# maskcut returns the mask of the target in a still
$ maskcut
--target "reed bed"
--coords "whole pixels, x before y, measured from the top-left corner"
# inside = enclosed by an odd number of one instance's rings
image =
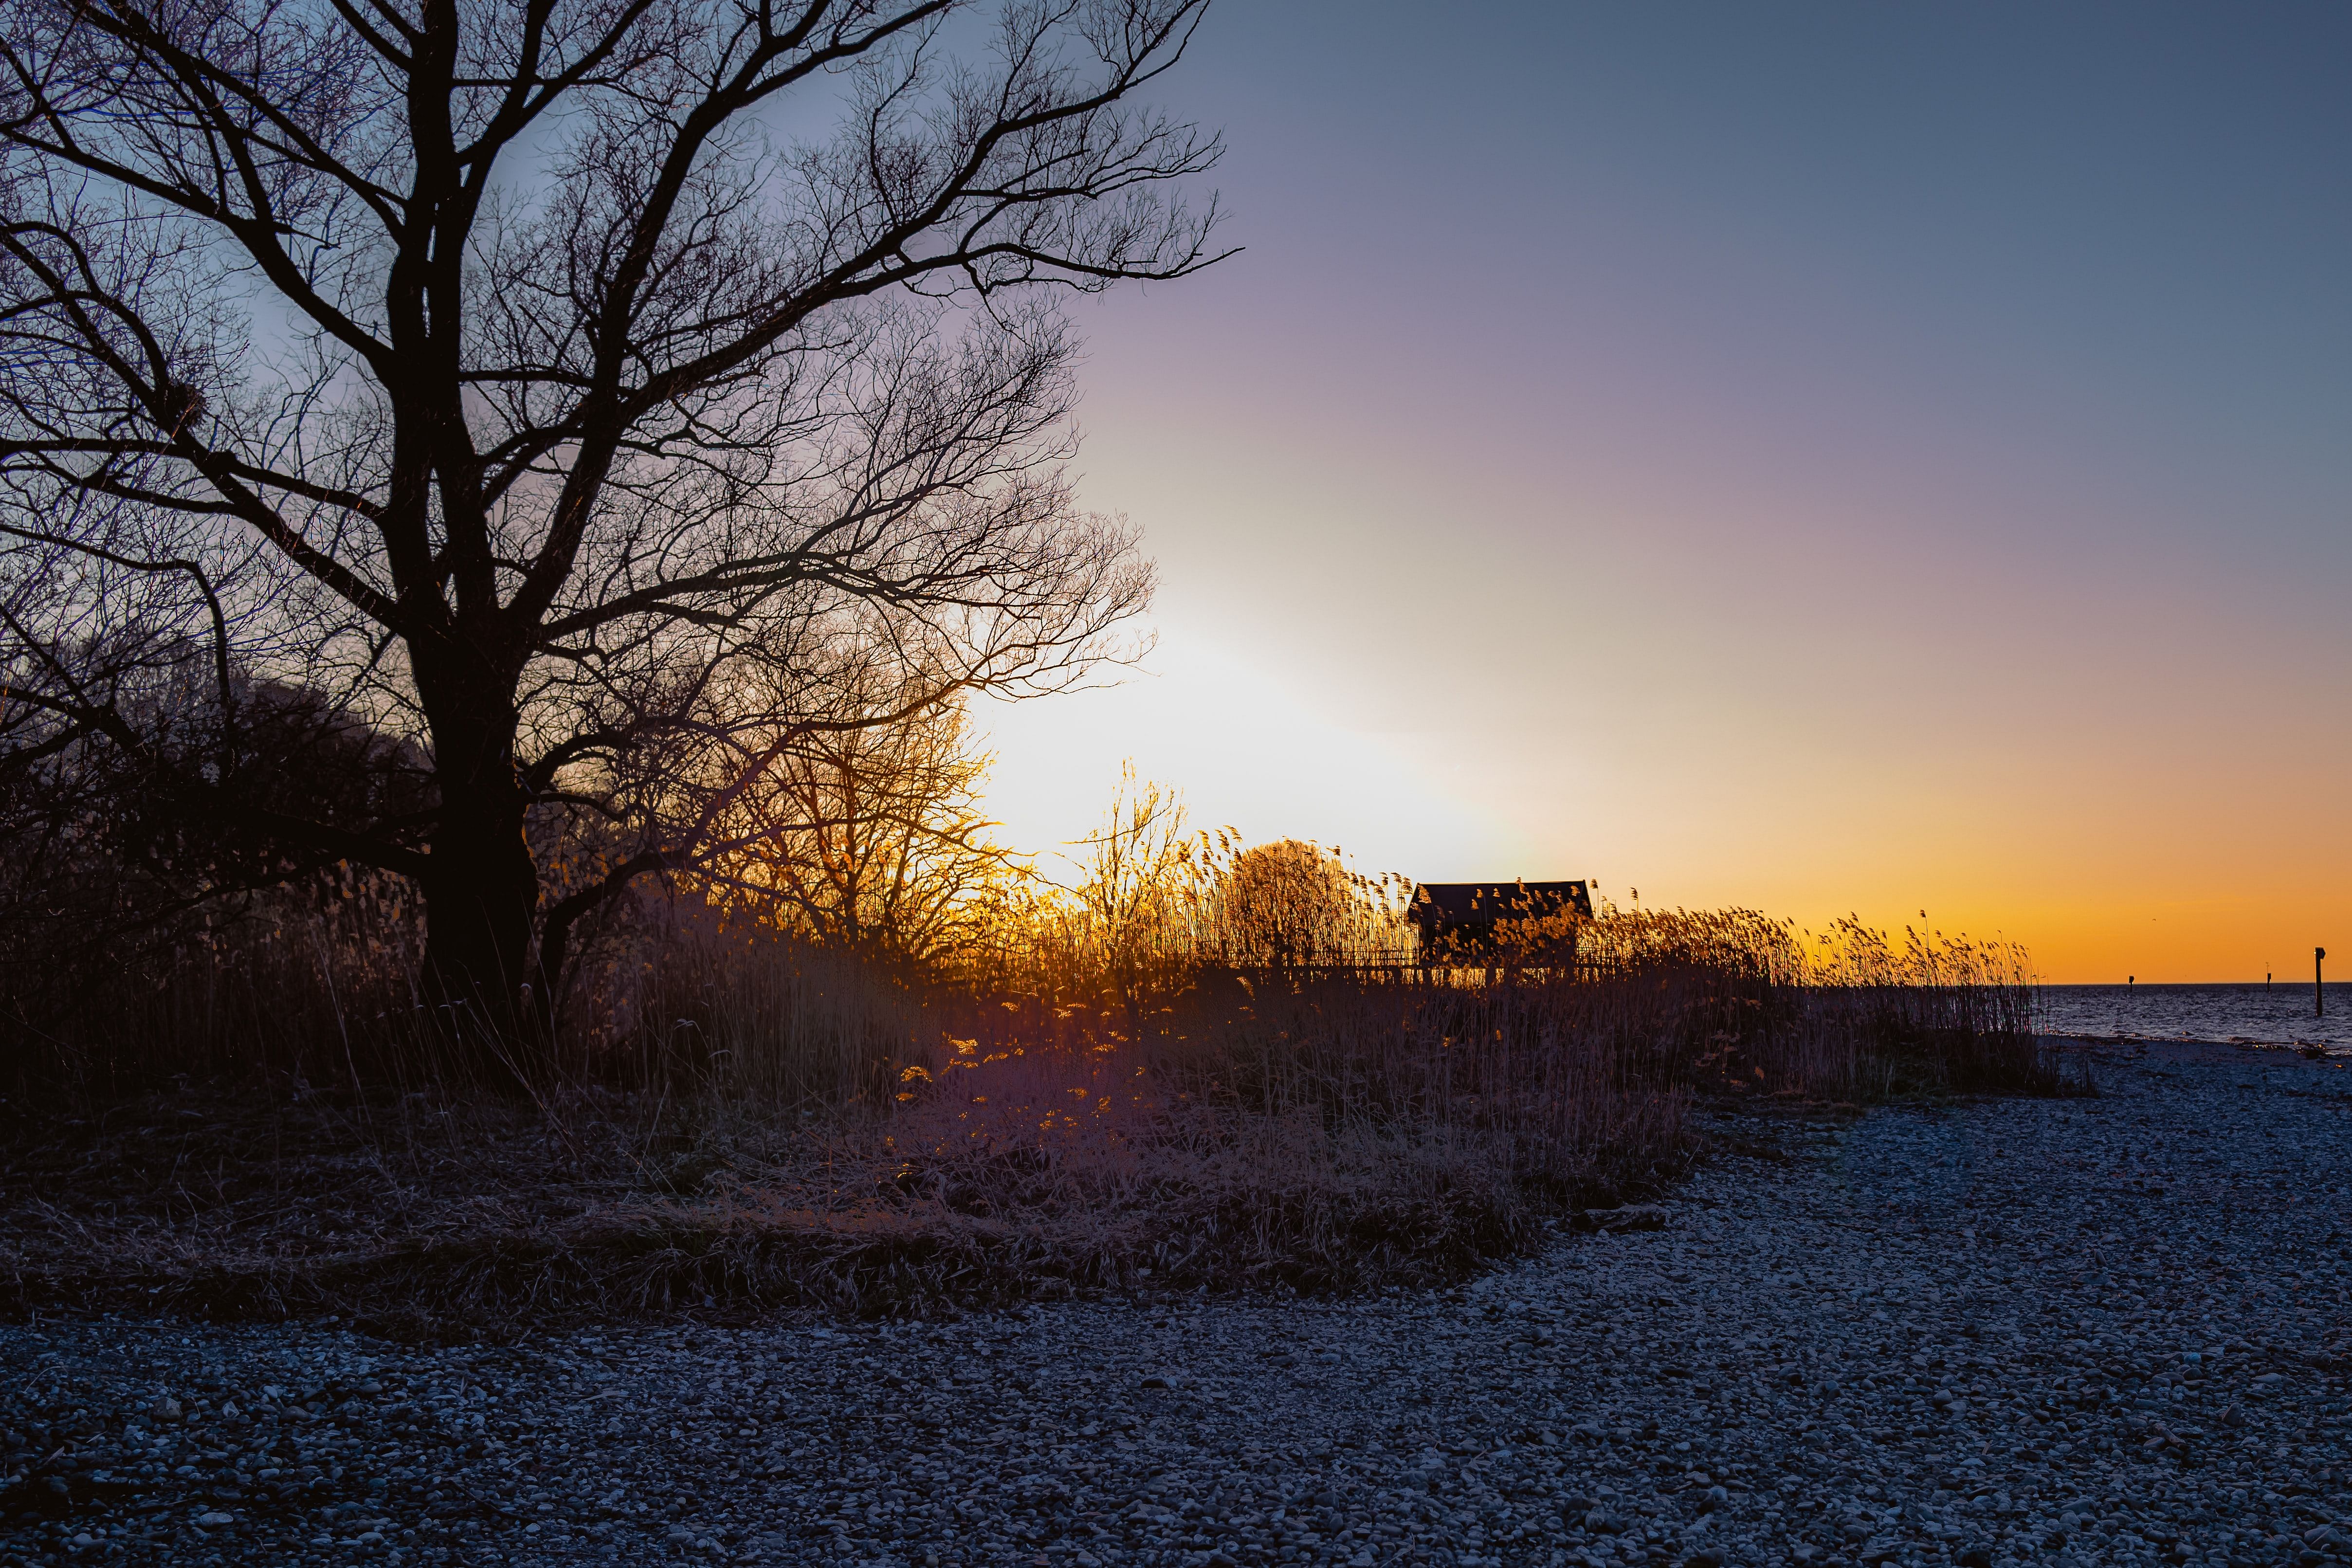
[[[351,883],[272,896],[123,953],[110,982],[65,999],[18,984],[0,1150],[0,1277],[16,1310],[62,1305],[268,1316],[332,1311],[400,1332],[504,1332],[540,1323],[654,1313],[938,1311],[1070,1292],[1369,1289],[1444,1281],[1535,1244],[1561,1219],[1662,1191],[1698,1152],[1697,1110],[1742,1102],[1861,1102],[1899,1094],[2066,1090],[2035,1041],[2031,967],[2016,949],[1843,923],[1812,934],[1755,912],[1622,911],[1508,932],[1479,968],[1420,966],[1402,920],[1405,885],[1352,877],[1328,850],[1184,837],[1148,811],[1076,891],[992,886],[949,960],[924,965],[820,941],[776,913],[681,883],[625,905],[593,934],[520,1100],[486,1094],[416,1001],[416,916],[395,885]]]

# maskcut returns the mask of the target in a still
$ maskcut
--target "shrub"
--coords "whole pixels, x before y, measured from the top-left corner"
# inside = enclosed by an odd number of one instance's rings
[[[181,1302],[228,1312],[354,1309],[392,1322],[480,1331],[601,1312],[682,1310],[702,1300],[895,1310],[1099,1289],[1348,1288],[1444,1279],[1540,1239],[1547,1217],[1658,1189],[1693,1156],[1695,1105],[1780,1095],[1846,1102],[1904,1093],[2060,1089],[2035,1036],[2032,973],[2021,950],[1907,930],[1899,942],[1850,919],[1815,934],[1754,911],[1602,911],[1470,966],[1422,963],[1398,918],[1405,889],[1349,874],[1333,853],[1289,839],[1254,849],[1186,830],[1173,798],[1132,782],[1076,890],[988,877],[962,895],[950,951],[835,940],[745,884],[678,878],[609,903],[591,922],[526,1104],[496,1101],[457,1075],[415,985],[421,931],[400,881],[342,871],[183,915],[76,988],[11,964],[12,1178],[64,1196],[21,1204],[12,1250],[23,1302]],[[137,1145],[48,1117],[56,1091],[130,1103],[146,1087],[209,1075],[225,1088],[152,1118],[184,1142],[184,1108],[222,1129],[217,1158],[248,1163],[202,1201],[160,1196]],[[300,1194],[331,1184],[350,1224],[327,1229]]]

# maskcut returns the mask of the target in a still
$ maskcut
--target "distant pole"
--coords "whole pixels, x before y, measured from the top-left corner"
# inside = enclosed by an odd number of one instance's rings
[[[2324,1017],[2324,994],[2323,967],[2326,951],[2322,947],[2315,947],[2315,1017]]]

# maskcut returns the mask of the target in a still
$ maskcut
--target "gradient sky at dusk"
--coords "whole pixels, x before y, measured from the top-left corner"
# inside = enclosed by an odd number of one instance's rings
[[[1087,305],[1085,499],[1139,523],[1164,576],[1148,671],[1118,688],[983,713],[1000,753],[992,803],[1013,842],[1039,847],[1087,831],[1125,759],[1186,793],[1197,821],[1339,844],[1360,867],[1432,880],[1586,875],[1645,904],[1754,905],[1813,924],[1842,912],[2022,939],[2053,981],[2307,978],[2312,944],[2352,938],[2352,8],[2329,6],[1418,5],[1227,0],[1162,99],[1228,134],[1221,189],[1244,254],[1199,278]]]

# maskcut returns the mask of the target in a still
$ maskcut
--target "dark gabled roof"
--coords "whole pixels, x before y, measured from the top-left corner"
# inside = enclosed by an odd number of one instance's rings
[[[1566,881],[1441,884],[1416,884],[1410,917],[1416,921],[1451,925],[1484,925],[1500,921],[1538,919],[1567,911],[1589,917],[1592,910],[1587,883],[1581,879]]]

